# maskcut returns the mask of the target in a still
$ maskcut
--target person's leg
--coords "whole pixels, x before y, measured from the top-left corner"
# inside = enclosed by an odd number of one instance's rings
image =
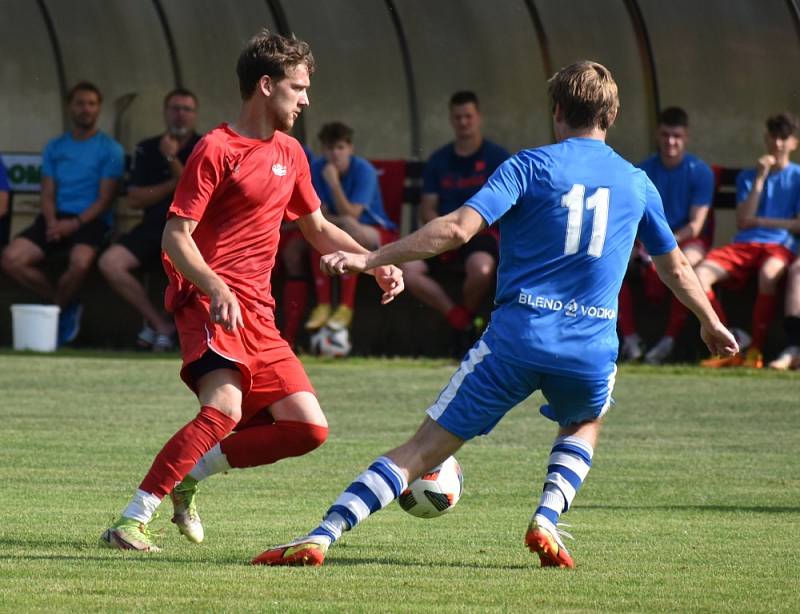
[[[309,294],[308,265],[308,246],[301,234],[296,231],[281,243],[279,254],[283,265],[286,278],[283,289],[281,304],[282,308],[283,322],[282,333],[290,347],[295,348],[297,343],[297,336],[307,307]]]
[[[492,254],[484,251],[475,251],[467,256],[464,266],[465,270],[465,277],[462,288],[463,298],[463,305],[470,313],[476,314],[482,302],[491,290],[495,280],[496,260]]]
[[[145,288],[133,272],[142,266],[140,260],[125,246],[121,244],[114,244],[105,251],[98,260],[98,267],[112,289],[117,293],[139,312],[145,320],[158,334],[171,335],[175,332],[175,325],[156,308],[150,300]]]
[[[786,370],[800,367],[800,258],[796,258],[788,269],[786,289],[784,328],[786,339],[786,346],[779,356],[768,365],[771,369]]]
[[[766,339],[767,329],[773,320],[779,285],[785,275],[788,263],[783,258],[769,257],[762,265],[758,274],[758,289],[753,311],[751,331],[752,340],[746,362],[746,366],[761,368],[763,364],[763,350]]]
[[[43,272],[37,265],[44,259],[45,253],[41,247],[26,237],[16,237],[6,246],[2,253],[2,269],[9,277],[24,287],[32,291],[49,302],[55,302],[56,291],[54,286]]]
[[[455,305],[440,284],[429,275],[428,265],[423,261],[413,261],[401,264],[400,267],[403,271],[405,287],[412,295],[426,305],[446,317],[451,325],[456,327],[449,316]],[[462,329],[467,327],[469,323],[465,315]]]
[[[341,215],[338,219],[338,225],[362,246],[369,250],[376,250],[380,245],[380,234],[377,227],[372,225],[363,224],[354,218]]]
[[[102,542],[109,547],[147,551],[158,551],[146,528],[161,501],[189,472],[206,453],[229,433],[240,419],[242,394],[240,371],[229,368],[217,368],[197,378],[197,390],[201,408],[196,417],[175,433],[158,454],[131,501],[124,510],[120,519],[101,536]]]
[[[311,314],[305,324],[305,328],[309,330],[315,330],[323,327],[327,322],[331,314],[331,296],[332,278],[320,271],[320,266],[321,254],[312,248],[310,254],[311,271],[313,276],[317,303]]]
[[[727,270],[717,263],[711,260],[705,259],[697,266],[696,271],[699,280],[710,301],[712,306],[720,319],[723,323],[727,323],[727,316],[713,289],[714,285],[727,280],[730,276]]]
[[[60,277],[57,283],[55,301],[62,308],[72,302],[77,292],[83,284],[91,269],[97,254],[97,248],[91,245],[81,243],[77,243],[70,249],[68,268]]]

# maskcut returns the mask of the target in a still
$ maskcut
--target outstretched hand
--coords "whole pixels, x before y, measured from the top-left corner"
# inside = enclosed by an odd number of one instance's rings
[[[337,251],[322,256],[320,262],[320,267],[323,272],[329,275],[341,275],[349,272],[358,273],[366,271],[366,254],[358,254],[341,251]]]
[[[404,283],[402,271],[397,267],[393,265],[378,267],[374,269],[374,276],[377,283],[383,291],[381,300],[381,304],[386,304],[394,300],[394,298],[402,292],[404,288]]]
[[[740,350],[738,345],[732,333],[724,326],[720,322],[716,326],[712,327],[702,326],[700,332],[701,337],[708,348],[712,356],[728,357],[737,354]]]

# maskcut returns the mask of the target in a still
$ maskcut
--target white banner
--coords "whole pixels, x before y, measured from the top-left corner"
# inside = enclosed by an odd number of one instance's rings
[[[40,192],[41,170],[42,158],[41,154],[11,153],[2,153],[0,156],[7,171],[9,181],[12,191],[25,192]]]

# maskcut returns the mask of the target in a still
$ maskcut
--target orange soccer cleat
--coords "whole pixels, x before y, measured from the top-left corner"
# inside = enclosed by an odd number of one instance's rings
[[[283,545],[268,549],[251,561],[252,565],[266,565],[275,566],[279,565],[290,566],[322,566],[330,541],[327,537],[315,535],[308,535]]]
[[[547,521],[535,518],[531,522],[526,533],[525,542],[530,551],[538,554],[540,559],[541,567],[575,568],[575,564],[560,538],[560,534],[571,538],[568,533],[561,531]]]

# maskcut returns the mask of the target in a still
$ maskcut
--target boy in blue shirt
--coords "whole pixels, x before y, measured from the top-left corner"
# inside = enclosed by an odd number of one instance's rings
[[[367,249],[375,249],[396,238],[396,226],[385,213],[376,170],[367,160],[354,154],[353,129],[339,121],[325,124],[321,129],[319,135],[323,156],[311,163],[311,172],[313,185],[322,202],[322,210],[326,218],[341,228]],[[336,309],[332,309],[332,279],[320,271],[319,263],[320,253],[311,250],[311,268],[314,278],[317,303],[304,327],[309,330],[315,330],[325,326],[338,330],[348,328],[351,324],[355,302],[357,275],[343,275],[339,281],[339,303]]]
[[[669,107],[659,114],[656,135],[659,151],[639,164],[656,187],[662,200],[667,221],[675,236],[676,240],[692,266],[697,266],[702,260],[710,246],[712,238],[705,227],[714,191],[714,177],[711,168],[699,158],[686,152],[689,122],[687,113],[679,107]],[[641,356],[641,339],[637,333],[633,310],[633,301],[628,282],[624,281],[619,298],[619,325],[623,338],[620,359],[635,360]],[[668,324],[663,336],[645,355],[645,363],[660,364],[672,353],[676,338],[682,329],[689,312],[674,296],[670,305]],[[645,264],[641,272],[645,295],[650,302],[657,303],[666,300],[667,288],[660,281],[649,257],[644,253]]]
[[[609,71],[599,63],[583,61],[564,68],[548,82],[557,144],[521,152],[505,162],[466,204],[395,243],[365,255],[336,252],[322,258],[327,272],[364,271],[385,262],[400,262],[429,257],[462,244],[499,219],[502,234],[496,303],[489,328],[465,357],[459,369],[431,407],[420,429],[409,441],[380,457],[338,497],[318,527],[296,541],[263,552],[252,563],[274,565],[320,565],[332,542],[399,496],[409,482],[455,453],[467,439],[490,432],[506,412],[539,389],[548,401],[540,411],[560,426],[549,460],[542,498],[529,523],[524,542],[539,555],[542,566],[574,567],[573,561],[563,544],[556,526],[560,514],[568,509],[590,468],[601,420],[611,404],[617,350],[616,300],[637,230],[665,283],[699,317],[702,337],[713,353],[734,354],[738,349],[733,336],[719,321],[665,219],[659,194],[646,175],[616,154],[604,141],[619,109],[617,87]]]
[[[121,145],[97,128],[97,121],[101,112],[102,96],[98,88],[89,82],[80,82],[71,89],[67,97],[67,106],[72,124],[71,130],[49,142],[43,152],[41,191],[42,211],[32,225],[11,241],[2,254],[2,267],[8,275],[22,285],[61,308],[58,336],[60,345],[72,342],[78,334],[82,306],[74,299],[90,270],[111,225],[111,205],[124,169],[124,153]],[[69,251],[69,266],[54,285],[38,266],[44,259],[63,251]]]

